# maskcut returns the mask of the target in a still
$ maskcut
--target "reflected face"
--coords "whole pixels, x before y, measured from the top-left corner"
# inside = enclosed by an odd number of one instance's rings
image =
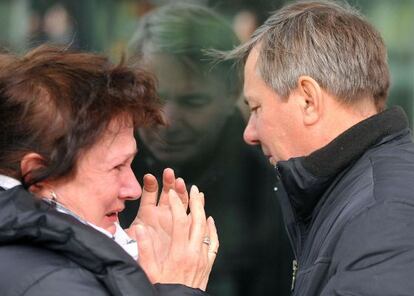
[[[118,120],[113,120],[101,139],[93,146],[88,150],[82,153],[77,163],[77,169],[74,178],[67,180],[58,180],[54,183],[50,183],[57,196],[58,201],[81,218],[114,234],[116,229],[115,222],[118,222],[118,213],[124,209],[124,204],[125,200],[136,199],[141,195],[142,190],[130,167],[132,161],[136,153],[137,148],[133,132],[133,128]]]
[[[258,55],[258,49],[253,49],[249,55],[245,65],[245,72],[244,95],[251,111],[248,123],[244,132],[244,141],[251,145],[260,145],[264,154],[272,164],[276,164],[279,160],[286,160],[293,157],[306,155],[308,151],[305,150],[306,136],[300,109],[295,102],[295,91],[292,92],[286,100],[282,98],[271,88],[264,82],[259,73],[256,66]]]
[[[157,159],[169,165],[181,165],[204,156],[217,144],[218,138],[227,118],[233,111],[236,99],[228,97],[219,78],[210,73],[208,77],[193,70],[183,62],[169,55],[159,54],[148,57],[148,69],[155,74],[159,82],[159,93],[164,103],[163,112],[169,126],[156,129],[139,129],[139,136]]]

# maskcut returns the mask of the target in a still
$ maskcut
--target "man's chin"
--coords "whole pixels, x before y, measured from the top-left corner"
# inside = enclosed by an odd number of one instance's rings
[[[274,165],[272,166],[276,165],[277,162],[276,159],[271,156],[268,158],[268,159],[271,165]]]

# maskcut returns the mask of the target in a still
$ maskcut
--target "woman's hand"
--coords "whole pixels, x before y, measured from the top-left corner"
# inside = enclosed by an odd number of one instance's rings
[[[144,177],[144,187],[139,211],[135,220],[127,231],[129,235],[138,241],[139,251],[139,263],[147,273],[152,283],[179,283],[205,290],[207,285],[209,275],[216,256],[219,245],[215,226],[212,217],[206,220],[204,210],[204,197],[196,187],[192,188],[190,203],[191,214],[187,215],[189,199],[185,184],[181,178],[175,179],[173,170],[165,169],[163,176],[163,187],[158,204],[158,184],[156,178],[149,174]],[[210,246],[202,242],[206,236],[210,237]],[[190,258],[192,252],[194,258]],[[200,233],[204,233],[200,238]]]
[[[138,241],[139,251],[139,257],[138,261],[141,266],[146,272],[149,278],[152,283],[179,283],[190,287],[199,288],[205,291],[207,284],[209,275],[216,256],[219,245],[217,233],[212,217],[206,220],[204,209],[204,198],[203,193],[198,192],[197,188],[193,186],[190,193],[190,214],[187,215],[185,207],[176,192],[171,189],[168,194],[169,207],[171,212],[172,224],[170,229],[171,233],[166,233],[162,227],[155,228],[144,224],[138,223],[136,229],[136,236]],[[169,245],[165,244],[165,235],[170,236]],[[161,252],[162,256],[159,256],[159,245],[166,249]]]
[[[154,247],[161,261],[166,256],[167,246],[170,244],[172,228],[172,214],[169,202],[169,197],[168,193],[171,189],[175,190],[180,198],[184,210],[187,211],[189,199],[187,190],[183,179],[181,178],[176,179],[173,170],[168,168],[163,171],[163,188],[158,201],[158,183],[156,178],[150,174],[144,175],[143,186],[143,191],[140,206],[136,217],[129,228],[126,231],[130,237],[136,239],[135,227],[139,224],[144,224],[151,227],[152,231],[157,231],[158,240],[154,242]]]

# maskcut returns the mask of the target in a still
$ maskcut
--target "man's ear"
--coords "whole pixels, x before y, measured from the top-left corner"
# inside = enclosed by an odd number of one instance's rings
[[[32,172],[44,166],[44,159],[39,154],[32,152],[27,154],[21,159],[20,166],[22,176],[25,182],[30,182],[32,175],[31,177]],[[29,187],[30,191],[35,192],[41,190],[42,184],[36,184]]]
[[[300,76],[298,80],[297,90],[299,94],[300,99],[299,104],[302,112],[304,124],[307,125],[312,125],[316,123],[320,118],[322,114],[323,98],[323,94],[322,90],[320,86],[314,79],[309,76]]]

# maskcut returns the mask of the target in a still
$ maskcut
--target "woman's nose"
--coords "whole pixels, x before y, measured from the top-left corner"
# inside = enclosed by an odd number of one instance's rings
[[[142,192],[142,188],[135,176],[131,168],[128,168],[123,177],[123,185],[120,191],[119,197],[122,199],[131,200],[135,200],[139,198],[141,196]]]

